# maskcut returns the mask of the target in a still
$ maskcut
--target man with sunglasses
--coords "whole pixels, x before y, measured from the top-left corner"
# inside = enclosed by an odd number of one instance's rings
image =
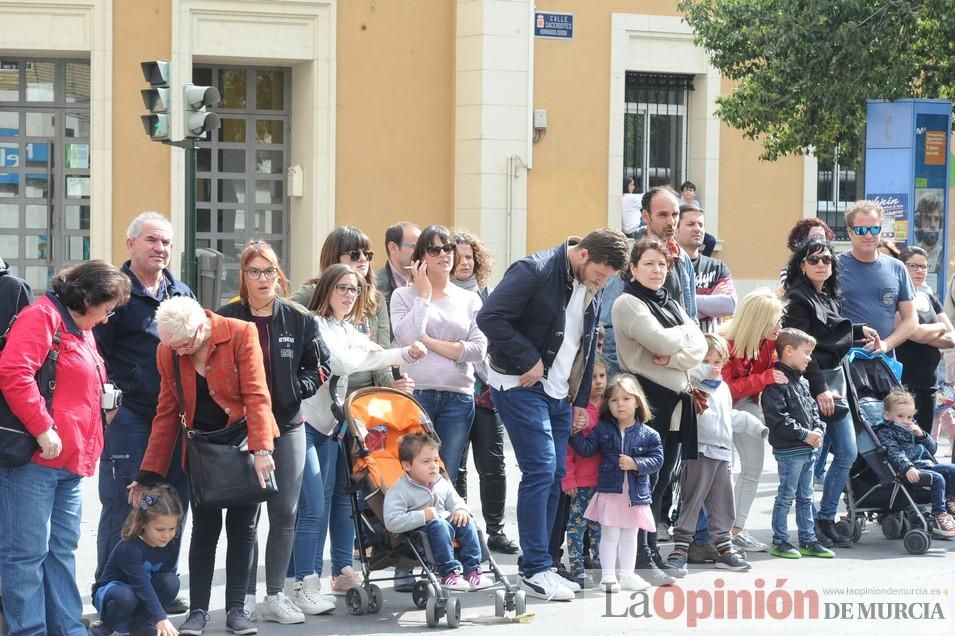
[[[880,338],[867,342],[866,349],[882,352],[890,352],[911,336],[918,324],[914,304],[915,291],[905,266],[899,261],[880,253],[878,249],[883,220],[883,209],[874,201],[863,200],[850,205],[845,212],[845,221],[851,244],[851,251],[837,255],[839,281],[843,296],[843,315],[854,323],[862,323],[874,328]],[[896,312],[900,321],[896,325]]]
[[[157,406],[160,383],[156,360],[156,351],[159,341],[155,315],[160,303],[167,298],[181,296],[194,298],[193,292],[169,271],[168,266],[172,250],[172,226],[168,219],[156,212],[143,212],[134,219],[128,228],[126,243],[130,258],[121,268],[131,281],[130,301],[119,307],[106,323],[95,327],[94,334],[98,348],[104,360],[110,382],[123,391],[122,406],[108,414],[98,478],[99,495],[102,506],[97,535],[97,580],[119,536],[129,509],[127,487],[138,473],[152,428],[152,422]],[[189,484],[179,462],[171,462],[167,482],[174,487],[183,503],[189,499]],[[185,601],[177,599],[165,610],[171,615],[189,610]],[[180,538],[176,537],[177,555]]]

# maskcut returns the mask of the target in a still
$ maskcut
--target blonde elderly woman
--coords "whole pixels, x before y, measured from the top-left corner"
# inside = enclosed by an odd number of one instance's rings
[[[139,475],[130,486],[130,501],[139,501],[145,490],[165,477],[180,430],[175,383],[174,363],[179,365],[188,426],[207,432],[224,428],[247,418],[248,443],[261,484],[274,471],[273,440],[280,434],[272,410],[261,349],[255,324],[205,311],[194,299],[178,297],[165,300],[157,310],[156,319],[160,342],[157,353],[161,382],[157,411]],[[249,573],[258,503],[226,508],[225,522],[228,545],[226,563],[226,627],[236,634],[255,634],[257,628],[243,608]],[[180,635],[201,635],[207,623],[216,547],[222,527],[222,510],[215,508],[194,507],[189,557],[190,583],[190,615],[179,628]]]

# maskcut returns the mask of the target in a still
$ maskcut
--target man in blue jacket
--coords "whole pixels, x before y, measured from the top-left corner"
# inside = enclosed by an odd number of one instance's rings
[[[574,418],[585,421],[596,349],[601,290],[609,278],[626,266],[628,254],[626,237],[619,231],[608,228],[593,231],[582,239],[573,237],[559,246],[528,256],[512,264],[495,290],[489,296],[476,320],[488,339],[489,383],[494,404],[507,430],[523,476],[518,491],[517,513],[522,557],[520,586],[530,595],[547,600],[572,600],[579,586],[558,576],[548,549],[549,536],[555,518],[569,435]]]
[[[191,290],[167,269],[172,251],[172,227],[168,219],[156,212],[144,212],[134,219],[128,229],[126,242],[130,258],[121,268],[131,280],[130,302],[119,307],[106,323],[95,328],[94,335],[105,364],[109,381],[124,392],[121,406],[107,415],[107,425],[99,470],[99,495],[102,506],[98,527],[96,579],[100,575],[113,548],[119,540],[123,523],[129,511],[127,487],[138,473],[150,434],[159,394],[160,378],[156,363],[156,351],[159,339],[155,321],[156,310],[163,300],[176,296],[195,298]],[[167,475],[167,482],[175,488],[186,511],[189,498],[188,480],[182,470],[178,445]],[[187,607],[174,606],[166,608],[169,613],[182,613]],[[175,551],[178,558],[179,540],[177,536]]]

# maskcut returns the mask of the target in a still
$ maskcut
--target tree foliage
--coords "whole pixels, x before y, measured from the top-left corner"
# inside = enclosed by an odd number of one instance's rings
[[[950,98],[955,94],[955,0],[680,0],[679,6],[694,31],[696,43],[706,50],[714,67],[736,84],[732,92],[717,99],[717,116],[749,138],[760,140],[763,146],[762,159],[775,160],[783,156],[812,152],[821,158],[831,158],[838,146],[842,157],[860,157],[867,99],[897,99],[907,97]]]

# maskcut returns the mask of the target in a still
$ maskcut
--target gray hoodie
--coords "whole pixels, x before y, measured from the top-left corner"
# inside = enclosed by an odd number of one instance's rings
[[[470,513],[468,506],[456,492],[448,480],[441,477],[429,487],[414,481],[405,474],[386,492],[383,511],[385,527],[391,532],[400,534],[426,525],[424,509],[432,506],[436,508],[439,518],[448,519],[454,511],[461,510]]]

